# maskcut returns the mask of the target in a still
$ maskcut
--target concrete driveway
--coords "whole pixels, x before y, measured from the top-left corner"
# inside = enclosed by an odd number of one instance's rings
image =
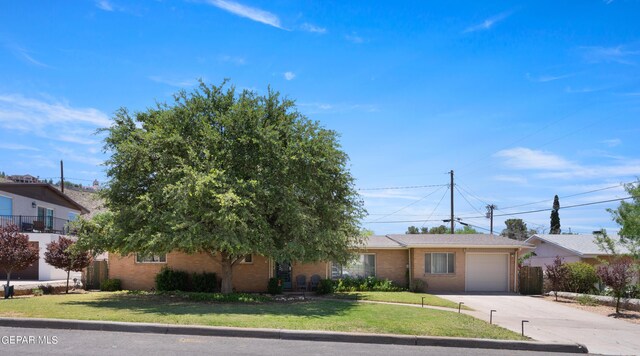
[[[501,326],[519,333],[521,332],[521,320],[529,320],[525,325],[525,335],[539,341],[554,342],[571,342],[586,345],[590,353],[624,355],[640,355],[640,325],[577,309],[537,297],[524,296],[512,294],[506,295],[441,294],[437,296],[456,302],[463,302],[467,306],[476,310],[467,313],[484,320],[489,321],[490,310],[497,310],[493,314],[493,322]]]

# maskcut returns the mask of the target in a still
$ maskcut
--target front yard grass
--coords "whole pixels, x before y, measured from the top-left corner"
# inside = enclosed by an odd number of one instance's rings
[[[356,299],[356,294],[358,300],[363,300],[412,304],[421,305],[423,296],[424,298],[424,304],[426,305],[458,309],[458,304],[454,302],[429,294],[424,293],[402,292],[388,292],[366,291],[364,292],[342,292],[334,293],[332,296],[339,298]],[[462,304],[462,309],[467,310],[471,310],[471,309],[463,305]]]
[[[122,292],[96,292],[84,294],[50,295],[0,301],[0,316],[138,322],[168,323],[172,324],[310,330],[322,330],[348,332],[359,332],[482,338],[521,340],[525,339],[518,334],[467,315],[445,311],[394,305],[359,303],[348,301],[312,300],[297,302],[231,303],[196,302],[169,295],[137,294]]]

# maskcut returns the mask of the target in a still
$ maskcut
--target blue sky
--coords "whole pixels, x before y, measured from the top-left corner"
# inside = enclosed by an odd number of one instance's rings
[[[8,2],[0,3],[0,170],[13,174],[27,173],[57,180],[59,159],[65,160],[65,175],[80,184],[103,179],[101,137],[93,134],[97,127],[105,127],[119,106],[141,111],[159,101],[168,101],[176,90],[192,88],[199,78],[217,84],[227,77],[239,88],[265,92],[268,85],[295,100],[301,113],[340,133],[343,149],[349,154],[358,189],[434,185],[423,188],[360,190],[369,213],[364,226],[378,233],[403,233],[408,225],[435,226],[449,214],[449,200],[447,171],[456,171],[456,216],[485,229],[490,224],[481,216],[487,203],[497,204],[496,215],[549,208],[555,193],[563,206],[613,199],[627,196],[618,184],[640,177],[640,26],[638,1],[510,2],[472,2],[276,1],[230,0],[132,2],[104,0],[100,1]],[[563,231],[588,233],[597,228],[617,229],[606,210],[617,202],[560,210]],[[502,230],[505,218],[521,217],[533,228],[549,228],[549,211],[496,218],[496,230]]]

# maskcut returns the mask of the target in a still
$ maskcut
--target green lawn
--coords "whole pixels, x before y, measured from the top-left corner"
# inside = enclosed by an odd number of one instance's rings
[[[458,304],[456,303],[439,297],[424,293],[400,292],[341,292],[331,295],[340,298],[355,299],[357,294],[357,299],[362,300],[390,302],[421,305],[423,296],[424,298],[424,304],[427,305],[451,308],[458,308]],[[463,305],[461,309],[470,310],[471,309]]]
[[[85,294],[53,295],[5,300],[0,300],[0,316],[11,317],[24,317],[166,323],[219,326],[313,330],[383,333],[501,339],[524,339],[518,334],[463,314],[453,312],[394,305],[357,303],[348,301],[317,300],[297,302],[229,303],[194,302],[177,297],[139,294],[131,294],[124,292],[96,292]]]

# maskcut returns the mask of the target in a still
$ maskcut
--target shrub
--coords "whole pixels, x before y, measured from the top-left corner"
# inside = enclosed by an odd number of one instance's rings
[[[347,276],[338,280],[335,286],[335,291],[340,292],[370,291],[399,291],[403,288],[398,287],[391,281],[387,279],[379,279],[374,276],[364,277],[356,277],[356,278]]]
[[[411,292],[417,293],[426,292],[427,286],[428,288],[428,283],[425,281],[421,279],[414,279],[411,286]]]
[[[316,290],[316,294],[320,295],[329,294],[333,293],[335,288],[334,283],[331,279],[321,279],[318,285]]]
[[[549,282],[550,287],[555,295],[555,300],[558,301],[558,295],[557,293],[563,289],[566,283],[568,275],[568,270],[565,264],[563,264],[562,260],[558,255],[554,260],[553,265],[545,265],[546,269],[545,274]]]
[[[187,272],[175,270],[165,267],[156,275],[155,280],[156,291],[173,291],[177,290],[184,291],[189,291],[189,275]]]
[[[218,282],[217,277],[215,273],[204,272],[202,273],[193,273],[191,276],[191,283],[194,292],[214,293],[218,291]]]
[[[100,290],[103,291],[118,291],[122,289],[121,286],[121,280],[119,279],[109,279],[102,281],[100,285]]]
[[[55,290],[56,289],[52,286],[48,284],[46,285],[40,285],[36,288],[40,290],[41,290],[44,295],[49,295],[54,294]]]
[[[580,305],[591,306],[595,306],[599,305],[598,301],[593,297],[589,295],[581,295],[577,297],[576,300]]]
[[[176,292],[160,292],[159,295],[170,295],[197,302],[209,302],[232,303],[261,303],[273,300],[270,297],[258,294],[242,293],[233,293],[229,294],[215,293],[209,293],[187,292],[178,291]]]
[[[599,280],[594,267],[584,262],[575,262],[566,264],[568,272],[564,290],[565,289],[570,292],[579,293],[589,293],[596,289],[595,285]]]
[[[267,290],[269,294],[274,295],[278,294],[282,294],[283,287],[282,284],[282,280],[278,278],[270,278],[268,282],[268,288]]]
[[[37,288],[33,288],[35,289],[32,289],[32,294],[35,296],[42,296],[43,294],[43,290]]]

